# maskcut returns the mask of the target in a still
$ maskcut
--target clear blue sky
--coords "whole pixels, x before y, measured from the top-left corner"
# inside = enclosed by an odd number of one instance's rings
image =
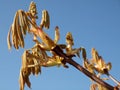
[[[72,32],[74,39],[75,43],[74,47],[78,47],[82,46],[86,48],[89,60],[91,57],[90,52],[92,47],[96,48],[101,56],[105,59],[106,62],[111,62],[113,67],[111,71],[110,72],[116,79],[120,80],[120,46],[120,0],[66,0],[34,0],[35,3],[36,2],[37,6],[39,19],[37,20],[38,24],[40,23],[42,10],[45,9],[49,11],[51,22],[50,30],[45,32],[47,32],[53,39],[54,37],[54,28],[57,24],[58,25],[60,29],[61,38],[59,42],[60,43],[65,43],[65,34],[68,32]],[[19,76],[19,72],[21,65],[21,56],[24,50],[31,47],[34,43],[32,41],[32,36],[28,34],[25,38],[25,49],[20,48],[20,50],[16,51],[13,47],[11,51],[8,51],[6,38],[10,25],[12,24],[15,13],[18,9],[22,9],[26,11],[27,11],[31,0],[1,0],[0,7],[0,61],[0,90],[19,90],[19,85],[18,80]],[[75,67],[70,66],[68,70],[62,67],[58,68],[59,67],[43,68],[42,69],[42,74],[36,77],[31,75],[30,79],[32,84],[32,90],[85,90],[89,90],[90,81],[89,78],[74,68]],[[82,65],[82,60],[78,58],[74,58],[76,61]],[[108,82],[113,85],[115,85],[112,81]],[[29,90],[29,88],[25,86],[25,90]]]

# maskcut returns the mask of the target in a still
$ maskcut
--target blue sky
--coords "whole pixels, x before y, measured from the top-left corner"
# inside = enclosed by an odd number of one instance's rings
[[[70,31],[73,35],[75,44],[74,47],[78,47],[82,46],[86,48],[89,60],[91,57],[91,53],[90,55],[91,49],[92,47],[96,48],[101,56],[103,57],[106,62],[111,62],[112,64],[112,69],[110,72],[116,79],[120,80],[120,73],[119,69],[120,65],[119,66],[120,60],[119,61],[120,51],[120,1],[118,0],[69,0],[71,1],[65,0],[34,0],[35,3],[36,1],[37,6],[39,19],[37,20],[38,24],[39,25],[41,18],[41,13],[43,9],[45,9],[49,11],[51,23],[49,32],[48,30],[44,32],[48,33],[51,38],[54,38],[54,30],[55,26],[59,25],[61,37],[59,43],[65,43],[65,34]],[[24,50],[33,46],[34,44],[32,41],[32,36],[27,34],[25,38],[25,47],[24,49],[20,48],[20,49],[16,51],[13,47],[11,51],[8,51],[6,38],[10,25],[12,24],[15,13],[18,9],[22,9],[26,11],[27,11],[31,0],[1,0],[0,7],[0,12],[1,10],[0,17],[0,39],[1,43],[0,48],[0,90],[19,90],[19,85],[18,80],[19,76],[19,72],[21,65],[21,56]],[[66,90],[89,90],[90,81],[89,78],[71,66],[70,65],[68,70],[62,67],[57,68],[59,67],[42,68],[42,74],[36,77],[36,76],[31,75],[30,79],[32,84],[32,90]],[[78,58],[74,58],[75,60],[76,61],[82,65],[82,60]],[[112,81],[108,81],[111,85],[115,85]],[[25,90],[29,90],[29,88],[25,86]]]

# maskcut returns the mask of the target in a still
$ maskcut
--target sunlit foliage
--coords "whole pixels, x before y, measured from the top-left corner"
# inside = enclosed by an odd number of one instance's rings
[[[65,64],[68,63],[64,60],[71,60],[72,62],[72,57],[76,57],[76,56],[80,57],[80,53],[81,53],[83,61],[84,68],[83,69],[88,71],[86,72],[90,72],[89,75],[90,76],[96,77],[103,80],[109,80],[105,78],[101,78],[101,75],[105,74],[109,77],[108,78],[113,80],[118,86],[115,87],[115,90],[118,90],[118,88],[120,85],[120,83],[112,77],[109,73],[112,67],[112,65],[110,62],[106,63],[104,59],[100,56],[95,48],[92,48],[91,53],[92,57],[93,58],[89,59],[87,57],[86,49],[82,47],[77,48],[73,48],[74,42],[74,40],[71,32],[68,32],[66,35],[66,44],[58,44],[60,37],[59,27],[57,25],[55,28],[55,37],[53,41],[46,33],[45,33],[43,29],[49,29],[50,27],[50,18],[49,14],[47,10],[43,10],[42,13],[42,17],[40,25],[38,26],[36,22],[36,19],[38,19],[37,12],[36,4],[32,1],[30,4],[29,9],[28,11],[20,10],[18,10],[15,14],[13,22],[8,33],[7,40],[8,45],[8,49],[12,49],[11,48],[13,45],[15,49],[19,49],[19,47],[24,48],[25,45],[24,38],[27,32],[28,33],[32,33],[33,35],[33,40],[31,40],[35,42],[35,44],[32,48],[25,50],[22,56],[22,65],[20,71],[19,81],[20,85],[20,90],[24,90],[25,84],[30,88],[31,88],[31,83],[29,79],[30,74],[37,75],[42,72],[41,67],[50,67],[55,66],[59,67],[62,66],[66,68],[68,68],[69,67]],[[90,90],[109,90],[108,87],[102,86],[101,83],[96,82],[92,80],[91,79],[92,83],[90,87]],[[50,56],[46,53],[48,52],[52,54],[51,56]],[[39,42],[38,37],[43,41],[41,42]]]

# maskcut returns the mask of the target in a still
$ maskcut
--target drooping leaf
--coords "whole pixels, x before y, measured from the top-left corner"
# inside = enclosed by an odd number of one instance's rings
[[[8,37],[12,36],[11,40],[12,38],[12,42],[11,46],[13,45],[15,48],[15,49],[19,49],[19,47],[25,48],[24,47],[24,36],[25,36],[27,31],[30,31],[30,25],[29,21],[30,21],[28,18],[26,13],[22,10],[18,10],[15,14],[14,18],[13,23],[11,26],[11,33],[8,33]],[[9,41],[8,44],[10,46],[9,43],[10,45],[11,41]],[[7,39],[9,40],[9,38]],[[7,47],[9,48],[11,48],[9,47]]]
[[[98,88],[97,84],[94,83],[90,85],[90,90],[97,90],[97,86]]]
[[[24,90],[25,82],[21,71],[20,69],[19,81],[20,86],[20,90]]]
[[[24,90],[25,85],[26,83],[28,87],[31,88],[31,84],[29,78],[30,73],[28,69],[24,68],[21,68],[20,73],[19,80],[20,86],[20,90]]]
[[[12,46],[10,37],[11,31],[11,27],[10,29],[7,36],[7,41],[8,49],[10,50]]]

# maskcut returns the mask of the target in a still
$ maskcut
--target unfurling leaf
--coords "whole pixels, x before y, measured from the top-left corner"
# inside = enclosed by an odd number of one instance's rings
[[[74,44],[74,43],[72,35],[69,31],[66,35],[66,43],[71,45],[72,47]]]
[[[95,48],[92,48],[91,52],[93,60],[95,60],[96,63],[99,58],[99,55],[97,51],[96,52]]]
[[[112,66],[111,62],[109,62],[106,64],[106,68],[109,70],[107,71],[111,70]]]
[[[111,68],[112,66],[110,62],[107,64],[105,62],[101,56],[100,57],[98,53],[93,47],[92,50],[92,60],[91,61],[94,66],[96,71],[102,74],[108,74],[108,72]]]
[[[59,28],[60,27],[56,26],[55,31],[55,37],[54,41],[57,45],[57,41],[58,42],[60,38]]]
[[[76,55],[79,57],[80,57],[80,54],[81,48],[72,48],[73,44],[74,46],[74,41],[71,33],[69,31],[66,35],[66,45],[67,43],[66,48],[66,53],[68,56],[72,56],[72,57]]]
[[[47,10],[43,10],[42,13],[42,18],[40,26],[41,24],[41,26],[47,28],[45,29],[49,29],[50,25],[50,19],[49,14]]]
[[[30,17],[32,18],[33,17],[37,19],[38,17],[37,15],[38,11],[37,13],[36,3],[32,1],[31,2],[29,8]]]
[[[82,56],[85,61],[87,57],[87,56],[85,48],[82,47],[81,49],[82,53]]]

